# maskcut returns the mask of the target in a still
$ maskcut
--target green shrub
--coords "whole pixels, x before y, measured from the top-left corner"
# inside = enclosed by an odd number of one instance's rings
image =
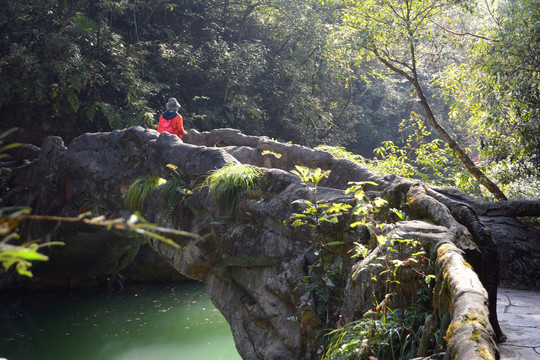
[[[333,360],[358,359],[409,359],[415,357],[423,330],[423,322],[427,312],[412,308],[407,308],[403,311],[399,309],[393,310],[387,309],[376,312],[371,311],[365,314],[361,320],[349,323],[345,326],[330,333],[334,340],[329,345],[323,359]]]
[[[135,211],[142,212],[146,201],[150,197],[157,197],[160,203],[162,218],[169,218],[179,202],[179,198],[184,196],[188,193],[184,187],[185,183],[183,176],[177,169],[177,165],[167,164],[171,176],[167,179],[152,175],[135,180],[128,190],[126,198],[127,205],[131,211]]]

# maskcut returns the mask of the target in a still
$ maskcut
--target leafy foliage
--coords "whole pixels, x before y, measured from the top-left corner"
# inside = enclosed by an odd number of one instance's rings
[[[495,175],[505,186],[516,180],[538,181],[540,156],[540,75],[538,38],[540,11],[537,2],[532,0],[513,1],[488,2],[477,10],[483,18],[483,37],[469,42],[466,60],[457,65],[448,68],[439,80],[450,99],[451,113],[456,124],[461,124],[463,131],[469,135],[472,144],[488,167],[498,167]]]
[[[180,100],[187,129],[209,130],[219,127],[234,127],[244,132],[312,146],[319,144],[338,145],[368,157],[384,141],[390,141],[400,149],[407,144],[400,137],[399,122],[418,109],[419,99],[413,99],[414,86],[405,78],[388,76],[387,66],[417,80],[434,114],[457,140],[471,149],[470,155],[480,151],[486,169],[499,169],[496,175],[509,192],[519,193],[518,185],[510,183],[518,178],[525,183],[538,180],[538,90],[536,33],[538,10],[534,0],[502,1],[498,7],[482,13],[482,6],[472,6],[470,1],[308,1],[276,0],[257,2],[251,0],[169,1],[132,1],[68,2],[56,0],[20,3],[3,0],[0,4],[0,25],[4,35],[0,40],[0,109],[8,116],[2,127],[15,124],[36,135],[31,141],[39,145],[42,135],[61,135],[66,142],[86,131],[103,131],[136,125],[154,128],[165,99],[174,95]],[[440,85],[448,89],[452,120],[447,117],[447,108],[436,94]],[[429,80],[450,64],[448,71],[436,85]],[[437,151],[445,146],[433,143],[423,152]],[[470,35],[483,29],[483,38]],[[408,149],[405,156],[415,156]]]
[[[31,277],[33,276],[29,269],[32,265],[32,261],[47,261],[48,257],[40,252],[42,248],[64,244],[61,242],[47,242],[39,244],[35,241],[14,245],[9,242],[13,240],[17,241],[21,238],[15,231],[21,222],[27,217],[30,212],[30,208],[6,208],[4,207],[0,209],[0,222],[2,225],[0,228],[0,236],[2,240],[0,242],[0,262],[3,266],[5,271],[9,270],[14,264],[17,272],[21,275]]]
[[[138,76],[137,61],[132,52],[132,48],[99,17],[100,10],[87,4],[37,1],[23,4],[3,1],[0,16],[4,34],[0,48],[0,105],[20,127],[64,136],[68,139],[84,131],[107,130],[138,124],[149,124],[145,114],[149,111],[142,94],[150,90]]]
[[[401,147],[390,141],[383,141],[381,145],[373,150],[377,157],[370,159],[352,153],[341,147],[320,146],[317,148],[330,152],[336,157],[345,158],[358,162],[366,166],[372,171],[383,176],[390,174],[395,174],[411,180],[415,180],[438,186],[455,187],[476,196],[488,199],[490,195],[483,191],[478,182],[466,169],[446,143],[439,139],[432,139],[431,133],[426,128],[422,120],[413,112],[411,119],[402,121],[399,126],[401,135],[405,137]],[[487,168],[486,164],[477,159],[477,166],[492,176],[494,169]],[[511,195],[516,193],[508,188],[504,189]],[[526,187],[520,189],[525,192]]]
[[[414,357],[420,341],[424,319],[428,315],[421,303],[430,303],[427,296],[428,286],[436,276],[426,273],[429,265],[419,241],[378,235],[376,217],[381,217],[381,209],[392,212],[402,221],[405,217],[398,210],[386,208],[387,202],[382,198],[369,199],[362,188],[370,183],[352,183],[345,193],[353,193],[357,203],[353,206],[346,204],[326,204],[317,199],[317,184],[328,174],[320,169],[312,170],[298,166],[293,171],[310,190],[313,200],[296,201],[302,211],[295,213],[283,223],[294,227],[307,226],[316,229],[317,239],[308,251],[313,254],[314,259],[308,266],[308,271],[302,282],[315,300],[317,315],[323,320],[335,299],[335,292],[339,287],[339,280],[340,269],[335,267],[332,261],[333,247],[345,244],[339,241],[325,242],[321,240],[322,224],[326,222],[336,224],[344,214],[351,214],[356,221],[351,222],[350,227],[365,226],[376,240],[371,249],[357,242],[354,257],[365,257],[375,249],[381,250],[375,262],[356,271],[370,271],[371,267],[383,268],[370,278],[376,285],[372,288],[384,288],[385,298],[380,303],[377,298],[377,294],[373,293],[376,312],[367,312],[362,319],[329,332],[329,342],[323,359],[348,359],[352,358],[367,359],[373,356],[379,358],[398,359]],[[389,305],[393,296],[404,296],[400,290],[402,277],[405,269],[417,279],[417,298],[413,301],[415,307],[391,309]],[[402,299],[396,303],[405,304]]]
[[[395,359],[407,359],[415,356],[419,346],[425,319],[429,314],[428,310],[424,306],[430,305],[429,293],[431,281],[436,277],[429,273],[429,262],[418,240],[402,239],[396,236],[391,237],[377,236],[377,243],[375,247],[381,251],[375,262],[371,262],[356,271],[369,271],[374,285],[373,289],[381,288],[381,282],[385,293],[383,300],[379,299],[377,293],[373,293],[373,311],[366,312],[361,318],[329,333],[331,340],[323,359],[348,359],[352,358],[367,359],[374,358]],[[405,304],[403,297],[401,280],[405,270],[417,277],[416,286],[416,294],[410,307],[396,307],[391,304]],[[358,243],[356,256],[365,257],[373,251]],[[371,269],[380,269],[375,276]],[[395,297],[401,297],[397,302]]]
[[[410,359],[415,357],[423,329],[422,322],[426,314],[424,309],[406,308],[403,314],[400,308],[395,310],[387,309],[366,313],[362,319],[348,324],[344,327],[333,331],[329,334],[334,338],[322,359],[334,360],[359,359]]]
[[[378,142],[397,135],[397,123],[409,111],[407,91],[400,82],[358,79],[329,52],[330,34],[339,17],[339,5],[314,1],[275,0],[262,2],[243,0],[233,3],[224,0],[198,1],[132,1],[70,2],[42,0],[24,4],[1,2],[0,25],[6,35],[0,41],[0,109],[10,114],[11,122],[36,135],[32,140],[39,145],[39,137],[58,134],[67,142],[85,131],[104,131],[136,125],[154,127],[165,100],[174,95],[181,103],[187,129],[209,130],[220,127],[237,128],[248,134],[263,135],[310,146],[322,143],[346,145],[353,150],[367,155]]]
[[[351,209],[351,205],[339,203],[328,204],[320,201],[317,197],[317,187],[320,181],[327,176],[327,172],[317,169],[313,170],[296,165],[296,170],[291,171],[303,182],[312,194],[312,200],[298,200],[294,202],[300,207],[301,212],[293,213],[290,219],[283,221],[284,225],[289,225],[293,227],[306,226],[316,229],[316,242],[306,251],[313,254],[314,260],[308,266],[307,274],[303,277],[301,286],[305,286],[315,301],[315,314],[322,319],[327,319],[326,315],[332,302],[336,299],[336,292],[339,288],[339,284],[336,280],[341,272],[340,268],[335,268],[332,263],[333,248],[344,243],[338,239],[330,242],[323,241],[321,226],[325,223],[336,224],[340,216]]]
[[[436,115],[427,96],[425,75],[430,66],[429,58],[443,59],[444,50],[450,42],[445,40],[448,33],[440,23],[447,24],[450,18],[447,14],[459,14],[468,8],[468,1],[456,2],[416,0],[406,1],[387,1],[368,0],[360,2],[352,1],[344,1],[345,5],[342,18],[343,24],[336,33],[337,42],[344,45],[346,55],[351,51],[356,61],[369,61],[373,58],[378,64],[372,67],[374,73],[380,76],[384,75],[383,70],[388,70],[412,84],[417,98],[413,100],[422,108],[426,119],[436,130],[472,175],[499,200],[508,200],[505,195],[474,163],[466,153],[466,151],[441,124]]]
[[[185,231],[161,227],[148,222],[137,213],[133,214],[129,219],[118,218],[120,219],[107,220],[104,216],[89,218],[90,213],[86,213],[76,217],[49,216],[47,215],[34,215],[30,214],[30,209],[26,208],[0,208],[0,222],[2,225],[0,228],[0,261],[7,272],[14,264],[17,271],[20,275],[32,277],[33,275],[29,268],[31,267],[33,261],[48,261],[48,256],[42,253],[43,249],[53,246],[64,245],[63,242],[54,241],[41,243],[37,240],[15,245],[9,243],[15,241],[19,242],[20,237],[16,232],[16,228],[24,221],[30,220],[37,221],[69,222],[76,223],[82,223],[102,227],[108,230],[116,230],[139,234],[154,238],[178,249],[181,247],[169,237],[172,236],[179,236],[193,238],[197,238],[196,234],[190,233]]]
[[[322,179],[328,176],[328,173],[318,168],[313,171],[307,168],[296,165],[296,169],[290,172],[299,177],[301,181],[309,187],[313,195],[313,201],[305,200],[297,203],[302,207],[302,213],[293,213],[291,218],[283,223],[295,227],[305,225],[316,228],[320,227],[323,222],[336,223],[338,222],[338,217],[343,214],[343,212],[350,209],[350,205],[344,204],[329,204],[321,203],[317,198],[317,186]]]
[[[307,289],[312,293],[316,300],[316,312],[322,319],[327,311],[338,287],[335,280],[342,270],[333,267],[332,261],[334,247],[345,244],[339,238],[329,242],[323,241],[322,228],[324,223],[337,224],[343,215],[349,214],[358,220],[351,223],[351,228],[363,225],[373,232],[373,227],[375,223],[374,217],[388,202],[378,197],[372,200],[368,199],[363,189],[364,185],[373,183],[366,182],[352,183],[345,193],[353,193],[356,200],[355,206],[342,203],[326,203],[317,198],[317,186],[322,179],[327,176],[327,172],[317,169],[312,170],[304,167],[296,166],[296,170],[291,171],[309,188],[313,200],[298,200],[294,202],[300,207],[301,212],[294,212],[289,219],[284,221],[284,224],[294,227],[307,226],[315,229],[316,235],[314,243],[308,251],[313,253],[315,259],[308,267],[308,273],[302,281],[307,285]]]
[[[37,241],[28,242],[21,245],[12,245],[7,243],[19,237],[14,231],[17,226],[22,222],[28,220],[61,222],[82,223],[89,225],[102,227],[108,230],[114,230],[125,231],[139,234],[154,238],[180,250],[180,245],[175,242],[168,236],[179,236],[193,238],[197,238],[198,235],[185,231],[161,227],[148,222],[137,213],[135,213],[128,219],[121,218],[108,220],[103,216],[89,218],[90,213],[86,213],[76,217],[49,216],[47,215],[31,215],[29,208],[17,209],[14,212],[10,209],[2,208],[0,214],[0,220],[2,220],[2,226],[0,229],[0,236],[2,236],[0,243],[0,260],[7,271],[12,265],[16,265],[16,269],[19,274],[31,277],[32,273],[29,270],[32,261],[46,261],[49,257],[37,251],[46,247],[64,244],[61,242],[47,242],[39,244]]]
[[[170,164],[166,165],[170,171],[170,177],[165,183],[161,182],[155,189],[156,194],[160,200],[162,213],[164,218],[169,218],[181,202],[179,199],[185,197],[189,192],[185,187],[185,183],[184,176],[178,171],[177,166]]]

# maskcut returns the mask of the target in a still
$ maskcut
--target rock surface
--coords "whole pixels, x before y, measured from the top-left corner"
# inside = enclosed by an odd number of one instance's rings
[[[540,292],[536,291],[517,290],[508,288],[500,288],[498,292],[499,301],[498,306],[499,319],[503,330],[507,336],[507,341],[499,345],[501,357],[501,360],[540,360]]]

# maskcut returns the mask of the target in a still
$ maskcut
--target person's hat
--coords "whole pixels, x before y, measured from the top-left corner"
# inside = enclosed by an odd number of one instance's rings
[[[170,111],[177,111],[181,106],[176,99],[177,98],[170,98],[168,101],[168,103],[166,105],[167,110]]]

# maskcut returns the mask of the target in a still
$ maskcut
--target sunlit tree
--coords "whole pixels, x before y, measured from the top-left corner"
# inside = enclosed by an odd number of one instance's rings
[[[452,114],[456,122],[467,120],[466,130],[477,139],[479,150],[484,159],[499,168],[498,174],[502,183],[508,183],[520,178],[527,178],[538,181],[540,174],[540,39],[540,3],[535,0],[520,0],[516,1],[484,2],[482,7],[484,18],[483,27],[484,37],[475,39],[470,45],[467,59],[459,64],[448,68],[439,81],[452,99]]]
[[[446,48],[450,37],[457,33],[450,28],[458,26],[458,15],[469,6],[468,2],[440,0],[429,1],[423,0],[369,0],[355,1],[343,0],[344,8],[342,19],[342,25],[336,34],[336,38],[340,43],[346,44],[345,51],[354,53],[357,60],[365,62],[374,61],[377,65],[373,67],[382,76],[390,70],[393,74],[401,76],[413,85],[416,96],[415,100],[424,110],[426,119],[438,132],[474,177],[500,200],[506,200],[506,197],[496,184],[491,181],[474,163],[463,148],[441,124],[436,117],[426,95],[425,84],[428,80],[425,75],[428,69],[437,65],[442,60],[450,60]]]

